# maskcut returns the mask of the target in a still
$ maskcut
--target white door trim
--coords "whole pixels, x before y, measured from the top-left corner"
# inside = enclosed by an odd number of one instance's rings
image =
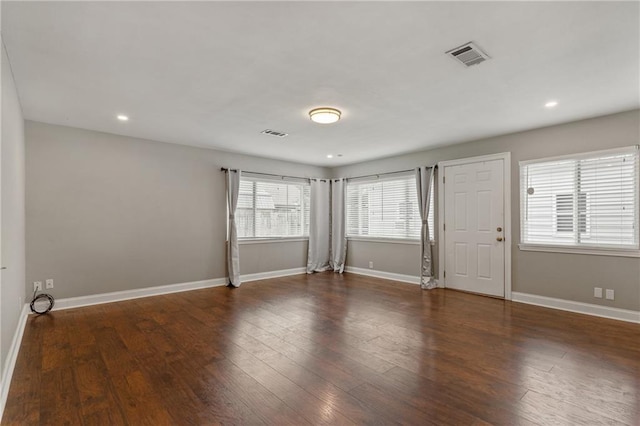
[[[438,162],[438,210],[439,252],[439,263],[438,280],[441,287],[445,287],[445,279],[443,275],[445,258],[444,217],[445,195],[444,184],[443,180],[445,167],[450,166],[502,159],[503,160],[504,204],[504,217],[505,221],[504,225],[505,261],[505,287],[504,296],[505,300],[512,300],[512,275],[511,271],[512,253],[511,208],[511,156],[510,152],[504,152],[495,154],[467,158],[442,161]]]

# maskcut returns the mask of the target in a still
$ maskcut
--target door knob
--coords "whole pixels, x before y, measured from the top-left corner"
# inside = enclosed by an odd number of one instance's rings
[[[504,240],[503,239],[502,237],[497,237],[496,240],[500,242]]]
[[[502,231],[502,227],[497,227],[497,231],[500,232]]]

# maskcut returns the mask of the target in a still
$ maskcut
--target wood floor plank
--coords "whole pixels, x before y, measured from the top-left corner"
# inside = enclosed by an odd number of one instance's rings
[[[295,407],[311,424],[355,424],[338,411],[334,404],[327,402],[312,395],[276,370],[247,352],[239,351],[234,357],[230,358],[233,363],[281,399],[287,402],[291,407]]]
[[[236,289],[218,287],[61,311],[28,319],[1,424],[14,425],[63,424],[98,425],[266,424],[275,425],[336,424],[539,425],[555,424],[616,425],[640,426],[640,325],[543,308],[447,290],[422,291],[414,285],[349,274],[320,273],[246,283]]]
[[[40,424],[67,424],[72,425],[81,423],[81,409],[80,400],[75,379],[74,370],[69,366],[50,369],[43,371],[42,378],[42,394],[46,397],[41,399],[40,410]]]
[[[623,423],[628,422],[634,418],[640,397],[636,394],[627,392],[616,385],[608,385],[605,380],[594,379],[582,374],[564,374],[559,370],[547,373],[537,370],[524,368],[522,373],[528,382],[528,389],[537,393],[552,397],[556,400],[565,402],[577,406],[584,405],[590,407],[589,411],[593,411],[607,418]]]
[[[254,355],[271,367],[280,374],[299,386],[307,392],[320,400],[357,424],[374,424],[381,418],[385,418],[374,407],[368,406],[345,391],[339,388],[321,376],[314,373],[279,353],[275,351],[268,351],[262,350],[260,354]]]
[[[277,335],[258,327],[256,328],[245,329],[248,335],[253,337],[273,350],[285,356],[291,360],[303,364],[310,371],[322,377],[340,389],[347,391],[362,384],[362,380],[354,376],[347,370],[338,365],[333,364],[324,359],[302,349],[291,343],[286,341]],[[286,332],[286,330],[281,331]]]
[[[519,404],[519,408],[521,415],[532,421],[535,421],[542,425],[582,425],[586,426],[599,425],[620,425],[637,424],[637,422],[633,423],[622,423],[600,415],[591,411],[591,408],[584,405],[578,406],[558,400],[550,396],[540,394],[534,391],[528,391]]]
[[[114,390],[108,377],[107,369],[101,358],[97,357],[91,361],[74,364],[75,375],[83,418],[93,418],[96,422],[107,416],[110,424],[125,424],[123,413],[115,397]]]
[[[206,370],[210,377],[224,386],[232,390],[237,396],[241,400],[248,406],[252,407],[256,413],[266,423],[281,425],[289,425],[293,426],[311,424],[293,407],[288,406],[283,400],[279,398],[273,393],[230,361],[226,360],[222,360],[207,365]]]
[[[379,410],[394,418],[398,424],[409,425],[421,424],[426,425],[437,425],[432,416],[411,406],[407,401],[396,398],[389,398],[388,393],[368,383],[365,383],[350,391],[351,394],[370,405],[378,407]],[[455,422],[453,417],[451,423]]]
[[[535,424],[522,417],[514,407],[524,395],[521,388],[514,392],[504,388],[499,392],[474,386],[470,387],[468,381],[470,374],[463,379],[456,375],[452,378],[447,374],[434,377],[430,379],[426,378],[427,374],[417,375],[400,367],[397,367],[385,373],[384,377],[391,380],[391,386],[407,395],[405,400],[412,400],[416,398],[414,389],[419,389],[423,396],[413,403],[418,406],[426,400],[430,400],[436,406],[429,408],[428,413],[436,413],[439,417],[439,423],[447,423],[447,419],[452,417],[452,412],[458,415],[465,414],[475,419],[494,424],[529,426]],[[460,419],[459,424],[468,424],[472,422],[468,419]]]
[[[267,424],[260,417],[255,410],[248,406],[239,395],[223,383],[217,382],[212,383],[208,375],[202,378],[202,369],[201,364],[188,359],[171,361],[164,374],[151,376],[157,379],[153,382],[160,384],[159,391],[163,401],[168,410],[178,423],[195,424],[210,424],[214,423],[227,424],[247,424],[256,425]]]

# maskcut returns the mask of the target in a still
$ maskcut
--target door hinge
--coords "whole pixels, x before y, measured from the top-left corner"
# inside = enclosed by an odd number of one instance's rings
[[[445,176],[443,176],[443,184],[445,184]]]
[[[443,271],[443,277],[446,278],[446,271]]]
[[[443,223],[443,231],[446,231],[446,223]]]

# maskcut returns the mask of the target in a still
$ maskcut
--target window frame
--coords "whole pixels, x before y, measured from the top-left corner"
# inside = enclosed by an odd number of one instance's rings
[[[618,148],[586,152],[528,160],[519,162],[520,218],[520,242],[518,246],[521,251],[547,252],[596,255],[640,258],[640,194],[637,193],[640,189],[640,145],[634,145]],[[526,193],[523,189],[523,180],[525,176],[525,169],[527,165],[564,160],[573,160],[577,161],[605,157],[617,154],[631,154],[635,154],[636,160],[635,193],[636,193],[634,217],[634,223],[637,247],[626,248],[601,246],[586,244],[569,245],[563,244],[522,242],[525,240]],[[591,219],[589,215],[589,202],[586,201],[585,232],[580,233],[586,235],[591,233]],[[555,223],[556,206],[554,201],[554,227]],[[584,198],[589,199],[590,195],[588,193]],[[572,225],[581,226],[579,222]],[[554,233],[558,232],[554,228]]]
[[[255,244],[282,243],[285,242],[300,242],[309,240],[309,230],[302,222],[302,234],[293,236],[255,236],[255,223],[254,226],[254,236],[246,237],[238,237],[238,245]],[[271,183],[277,183],[291,185],[301,185],[310,189],[310,180],[305,178],[293,178],[273,176],[264,176],[260,174],[256,174],[245,172],[240,176],[240,182],[247,180],[252,182]],[[255,203],[255,193],[253,194],[254,200],[254,217],[256,208]],[[310,202],[306,208],[310,215]],[[302,214],[304,220],[304,206]]]
[[[409,178],[415,182],[415,171],[404,172],[397,172],[385,173],[387,176],[375,178],[376,174],[369,177],[347,179],[345,195],[345,212],[346,222],[345,231],[347,240],[358,242],[387,243],[396,244],[419,245],[421,240],[419,235],[415,238],[405,238],[393,236],[350,235],[348,223],[348,195],[349,185],[366,184],[370,184],[387,181],[402,180]],[[431,231],[434,237],[429,239],[429,244],[435,245],[436,230],[435,211],[436,213],[435,202],[435,175],[431,183],[430,211],[432,214],[430,218],[432,224]],[[419,205],[416,203],[418,210],[416,215],[420,216]],[[415,194],[417,198],[417,188]]]

